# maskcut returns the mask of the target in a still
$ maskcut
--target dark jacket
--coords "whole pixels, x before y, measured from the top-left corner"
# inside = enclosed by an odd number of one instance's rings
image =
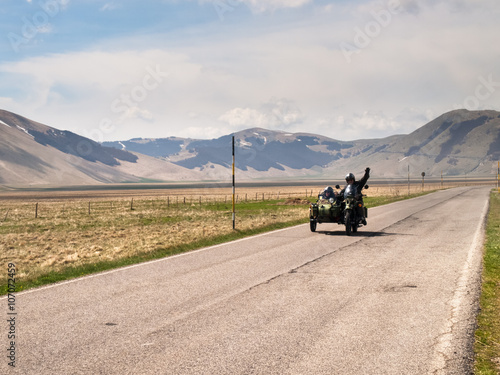
[[[369,176],[370,168],[367,168],[366,167],[364,176],[359,181],[355,181],[353,184],[356,188],[356,195],[360,195],[363,188],[366,184],[366,183],[369,178]],[[347,185],[340,191],[340,195],[343,196],[344,194],[345,188],[346,190]]]

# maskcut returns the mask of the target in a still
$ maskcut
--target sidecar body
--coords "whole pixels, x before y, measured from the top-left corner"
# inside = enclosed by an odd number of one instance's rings
[[[335,223],[342,224],[344,220],[343,210],[344,202],[338,198],[325,199],[320,196],[316,203],[311,203],[310,208],[310,227],[313,232],[316,230],[317,224],[326,223]]]

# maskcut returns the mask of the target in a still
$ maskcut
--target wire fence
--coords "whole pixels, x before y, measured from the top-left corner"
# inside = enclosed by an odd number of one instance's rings
[[[213,206],[220,209],[232,205],[232,194],[207,192],[207,188],[201,193],[187,189],[185,193],[167,194],[163,191],[158,191],[153,194],[148,191],[136,191],[129,194],[120,192],[121,196],[114,196],[110,193],[105,194],[88,192],[83,196],[58,194],[59,193],[22,196],[22,195],[10,199],[0,196],[0,224],[12,220],[38,219],[51,217],[61,219],[84,215],[88,216],[113,213],[118,214],[134,213],[139,214],[154,211],[163,211],[173,209],[204,207]],[[423,182],[414,180],[407,184],[375,184],[363,192],[369,196],[378,196],[383,195],[400,196],[435,190],[461,186],[493,185],[492,181],[435,181]],[[238,192],[234,197],[237,204],[252,202],[258,202],[287,199],[309,198],[316,197],[325,186],[311,186],[307,187],[284,187],[266,191],[248,189]]]
[[[113,212],[117,214],[147,212],[186,208],[207,207],[224,208],[232,205],[232,194],[184,194],[186,195],[146,196],[141,196],[114,198],[60,199],[56,197],[37,200],[32,198],[27,200],[17,199],[0,200],[0,223],[12,220],[52,218],[67,218],[84,215],[90,216]],[[272,192],[263,192],[236,194],[234,199],[237,204],[252,202],[258,202],[297,198],[314,195],[312,188],[304,191]]]

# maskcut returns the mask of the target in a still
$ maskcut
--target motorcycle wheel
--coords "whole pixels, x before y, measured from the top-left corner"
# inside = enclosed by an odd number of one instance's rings
[[[317,223],[315,220],[311,220],[310,223],[310,229],[313,233],[314,232],[316,231]]]
[[[351,222],[351,218],[352,212],[350,211],[346,211],[345,216],[346,236],[350,236],[351,232],[351,227],[352,223]]]

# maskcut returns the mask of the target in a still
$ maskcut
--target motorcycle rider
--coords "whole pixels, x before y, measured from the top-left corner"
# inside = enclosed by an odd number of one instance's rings
[[[322,197],[322,199],[324,199],[328,200],[331,198],[335,198],[335,193],[332,187],[328,186],[323,190],[323,191],[319,193],[318,198]]]
[[[364,205],[361,192],[367,181],[369,178],[370,167],[366,167],[364,176],[357,182],[353,173],[348,173],[345,177],[346,182],[346,186],[341,190],[339,194],[343,197],[346,187],[353,184],[356,190],[356,195],[355,193],[356,198],[363,206],[359,213],[361,218],[361,222],[366,226],[366,220],[364,210]]]

